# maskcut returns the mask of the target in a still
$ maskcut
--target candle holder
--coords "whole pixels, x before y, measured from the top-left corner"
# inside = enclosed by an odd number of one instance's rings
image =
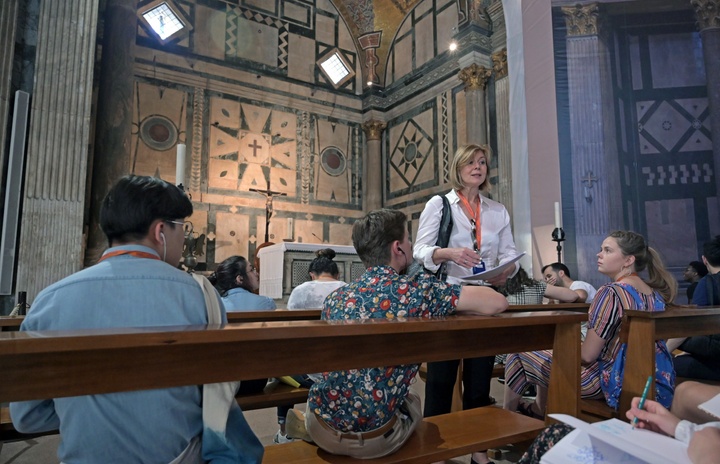
[[[561,255],[562,257],[562,242],[565,241],[565,233],[562,227],[556,227],[552,233],[552,241],[555,241],[557,244],[556,248],[557,252],[557,262],[560,263],[562,262]]]

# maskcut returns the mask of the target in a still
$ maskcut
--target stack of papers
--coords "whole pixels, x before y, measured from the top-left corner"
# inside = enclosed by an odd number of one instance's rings
[[[542,464],[568,464],[573,463],[596,464],[637,463],[660,464],[676,464],[691,463],[687,453],[687,445],[673,438],[647,430],[637,428],[633,429],[631,424],[615,419],[596,423],[592,425],[568,415],[559,414],[548,415],[577,429],[554,445],[541,459]]]
[[[477,281],[486,280],[494,277],[500,274],[513,265],[526,254],[523,252],[511,260],[499,266],[485,271],[480,273],[467,275],[459,277],[460,279],[468,281]]]

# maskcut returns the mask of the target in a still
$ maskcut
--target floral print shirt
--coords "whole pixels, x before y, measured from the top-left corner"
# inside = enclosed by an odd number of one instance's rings
[[[377,266],[368,269],[359,279],[331,293],[325,301],[321,319],[334,320],[367,319],[374,318],[395,319],[438,316],[454,314],[461,287],[444,283],[428,273],[423,272],[411,278],[397,273],[394,268],[387,266]],[[379,428],[389,421],[406,396],[419,368],[418,364],[344,370],[324,373],[322,381],[317,383],[310,389],[308,405],[318,416],[334,429],[343,432],[365,432]]]

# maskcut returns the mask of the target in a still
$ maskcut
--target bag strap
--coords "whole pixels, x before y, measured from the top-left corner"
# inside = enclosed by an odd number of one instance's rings
[[[453,224],[452,212],[450,210],[450,206],[449,201],[445,195],[441,195],[443,203],[442,215],[441,217],[440,226],[436,243],[440,248],[447,248],[452,230]]]
[[[208,321],[208,325],[219,325],[223,323],[218,299],[213,286],[202,274],[192,273],[191,275],[199,285],[204,295]]]
[[[224,436],[226,428],[229,411],[240,384],[239,380],[236,382],[226,382],[207,384],[203,385],[203,418],[204,428],[212,430],[222,436]],[[223,322],[218,299],[214,288],[207,278],[199,274],[193,273],[191,275],[200,286],[204,295],[208,320],[208,325],[219,325]]]

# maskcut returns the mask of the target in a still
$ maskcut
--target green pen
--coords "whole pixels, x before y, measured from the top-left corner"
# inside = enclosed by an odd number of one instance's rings
[[[650,375],[647,380],[639,403],[638,408],[642,410],[648,394],[651,383],[652,383],[653,377],[654,376]],[[638,422],[638,420],[637,416],[635,417],[634,417],[631,424],[633,429],[635,427]]]

